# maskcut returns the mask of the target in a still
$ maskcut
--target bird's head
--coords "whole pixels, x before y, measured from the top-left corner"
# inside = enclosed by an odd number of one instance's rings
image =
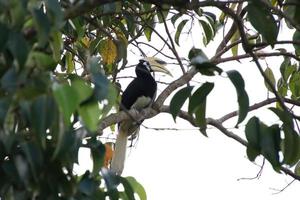
[[[157,58],[151,57],[146,57],[142,59],[140,59],[139,64],[138,63],[136,70],[138,74],[138,71],[145,73],[151,74],[151,72],[161,72],[168,75],[172,76],[172,75],[169,70],[164,67],[168,64],[167,63]]]

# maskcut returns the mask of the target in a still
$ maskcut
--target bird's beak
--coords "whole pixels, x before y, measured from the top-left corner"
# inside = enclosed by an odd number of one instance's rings
[[[151,57],[147,57],[143,59],[145,60],[150,64],[152,71],[156,72],[160,72],[171,76],[172,77],[173,77],[170,71],[165,67],[167,64],[167,63],[157,58]]]

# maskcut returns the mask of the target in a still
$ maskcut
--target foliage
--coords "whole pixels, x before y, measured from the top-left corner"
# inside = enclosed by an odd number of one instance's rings
[[[246,123],[245,132],[246,141],[242,139],[235,139],[247,147],[247,154],[250,161],[261,155],[268,160],[276,171],[282,171],[299,180],[300,141],[298,124],[300,116],[293,110],[298,106],[300,97],[299,46],[300,6],[297,0],[238,1],[229,3],[225,1],[157,1],[153,0],[105,1],[33,0],[0,1],[0,153],[0,198],[7,199],[107,199],[133,199],[137,198],[146,199],[145,189],[131,176],[126,178],[114,175],[104,167],[106,146],[98,138],[103,129],[118,122],[118,115],[110,121],[111,113],[117,109],[119,88],[117,82],[118,74],[127,68],[127,57],[129,49],[134,48],[144,56],[143,46],[148,40],[148,46],[158,54],[178,64],[182,71],[182,75],[168,86],[170,92],[163,92],[157,101],[159,112],[163,102],[174,90],[183,85],[188,84],[175,93],[168,107],[173,118],[180,117],[190,121],[192,125],[198,127],[203,134],[207,135],[207,125],[214,126],[226,134],[226,129],[222,124],[225,120],[238,115],[236,129],[240,123]],[[238,107],[237,112],[218,121],[218,126],[210,122],[206,108],[206,99],[214,88],[214,83],[208,81],[202,84],[191,82],[196,76],[217,78],[225,75],[236,90]],[[265,81],[266,89],[271,92],[273,102],[269,99],[254,106],[250,106],[244,79],[237,69],[226,71],[219,67],[221,63],[245,58],[252,58]],[[176,49],[183,44],[181,39],[195,27],[200,28],[202,35],[202,48],[193,47],[184,55],[179,55]],[[80,175],[74,173],[74,166],[78,161],[78,152],[81,147],[90,149],[93,162],[93,170]],[[267,104],[280,121],[269,126],[257,117],[247,118],[249,112],[258,109]],[[280,66],[280,77],[276,79],[271,67],[263,70],[260,58],[280,56],[284,59]],[[221,32],[226,33],[213,57],[209,59],[202,50],[216,40]],[[280,26],[287,27],[294,32],[292,40],[278,41]],[[163,50],[151,45],[154,37],[160,39],[164,44]],[[284,46],[276,49],[279,44],[292,44],[293,51]],[[231,57],[221,57],[229,50],[233,51]],[[158,31],[158,26],[166,32],[167,39]],[[188,100],[188,112],[184,112],[183,105]],[[171,56],[164,52],[164,47],[168,48]],[[224,27],[233,22],[229,31]],[[206,7],[212,7],[218,9],[212,11]],[[117,187],[120,183],[123,187]]]

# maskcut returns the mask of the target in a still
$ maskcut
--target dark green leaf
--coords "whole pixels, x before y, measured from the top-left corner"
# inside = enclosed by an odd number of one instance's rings
[[[274,169],[274,170],[278,171],[280,168],[279,155],[281,139],[280,138],[280,129],[277,124],[270,127],[267,127],[265,124],[261,123],[260,126],[260,140],[261,152],[264,157],[271,163]]]
[[[173,97],[170,103],[170,111],[175,122],[175,120],[181,108],[186,100],[190,95],[193,88],[194,87],[189,86],[184,88],[183,88],[176,93]]]
[[[38,9],[34,9],[32,12],[33,18],[35,22],[37,29],[38,37],[40,46],[44,47],[45,45],[48,41],[49,36],[51,28],[51,25],[46,15],[43,11],[44,10]]]
[[[32,103],[30,115],[30,120],[34,129],[37,134],[36,135],[39,141],[39,143],[45,150],[46,146],[46,130],[51,126],[55,111],[55,104],[52,98],[47,97],[46,95],[42,95],[34,100],[34,102]]]
[[[247,155],[250,161],[254,161],[256,157],[260,154],[261,149],[260,144],[260,122],[258,118],[256,117],[252,117],[248,122],[246,125],[245,132],[247,141],[248,141],[247,151]]]
[[[89,172],[86,172],[81,179],[79,184],[79,188],[77,189],[81,190],[79,191],[86,195],[92,197],[92,196],[97,189],[98,185],[98,183],[90,177]]]
[[[64,14],[62,10],[62,8],[58,0],[45,0],[47,11],[47,13],[52,21],[52,25],[53,23],[56,29],[60,29],[64,24]]]
[[[245,90],[245,86],[244,81],[242,77],[239,72],[235,70],[232,70],[227,72],[229,78],[233,84],[236,90],[238,99],[239,109],[238,113],[239,115],[237,125],[245,119],[247,115],[249,108],[249,100],[247,92]]]
[[[182,16],[182,13],[177,13],[173,15],[172,14],[171,21],[173,25],[174,26],[175,26],[175,22],[176,22],[178,18]]]
[[[100,171],[104,164],[105,148],[105,146],[99,141],[95,140],[95,143],[91,149],[91,153],[93,161],[93,172],[91,172],[95,175],[98,175]]]
[[[213,31],[211,27],[206,21],[199,19],[199,22],[205,34],[205,36],[203,40],[204,40],[204,45],[207,45],[213,38]]]
[[[196,125],[199,126],[200,130],[200,131],[203,135],[207,137],[206,128],[207,128],[206,117],[206,97],[205,100],[199,104],[197,108],[196,109],[195,113]]]
[[[283,163],[287,164],[291,166],[295,165],[299,160],[300,156],[300,138],[296,131],[291,128],[290,126],[284,125],[283,126],[284,135],[283,146],[283,157],[284,155]]]
[[[2,126],[3,126],[6,116],[7,113],[9,108],[10,103],[10,99],[8,98],[1,98],[0,101],[0,127],[3,128]]]
[[[288,126],[292,128],[294,127],[293,122],[293,118],[291,114],[290,113],[277,108],[271,107],[272,108],[268,108],[273,112],[274,112],[283,123]]]
[[[182,20],[179,24],[176,31],[175,36],[175,41],[178,46],[179,46],[179,39],[181,35],[182,30],[187,22],[189,21],[187,20]]]
[[[300,32],[296,30],[293,35],[293,41],[295,41],[299,43],[300,41]],[[300,45],[298,44],[293,44],[296,54],[297,55],[299,56],[300,54]]]
[[[208,94],[210,93],[214,86],[214,83],[212,83],[206,82],[195,91],[191,97],[189,103],[188,112],[191,114],[196,110],[199,105],[205,101]]]
[[[266,76],[270,81],[271,82],[273,87],[275,87],[275,77],[272,71],[269,67],[267,67],[264,72]],[[264,83],[266,87],[268,90],[268,91],[272,92],[272,90],[268,83],[265,81]]]
[[[10,35],[8,27],[4,24],[0,23],[0,53],[6,46],[6,44],[9,37],[9,33]]]
[[[21,67],[23,67],[27,59],[28,54],[29,52],[29,48],[27,43],[25,39],[21,33],[19,33],[13,32],[15,33],[10,33],[8,44],[9,49],[15,58],[18,62]]]
[[[248,14],[247,16],[249,20],[252,25],[264,38],[269,44],[274,45],[275,41],[276,41],[279,30],[277,26],[276,22],[272,14],[269,9],[268,9],[261,3],[257,1],[251,1],[250,3],[249,1],[247,8]]]

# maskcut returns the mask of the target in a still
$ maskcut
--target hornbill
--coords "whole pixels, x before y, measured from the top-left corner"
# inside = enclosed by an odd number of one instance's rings
[[[135,69],[136,77],[128,86],[123,93],[121,99],[120,110],[127,110],[134,109],[140,111],[144,108],[150,106],[153,102],[156,96],[157,84],[154,78],[151,73],[157,72],[161,72],[170,75],[172,74],[165,68],[166,63],[159,59],[152,57],[147,57],[140,60]],[[131,119],[126,120],[119,123],[119,132],[115,144],[115,149],[114,153],[110,167],[111,171],[119,175],[123,172],[124,164],[126,155],[127,141],[127,137],[138,133],[141,122],[134,121],[131,117]]]

